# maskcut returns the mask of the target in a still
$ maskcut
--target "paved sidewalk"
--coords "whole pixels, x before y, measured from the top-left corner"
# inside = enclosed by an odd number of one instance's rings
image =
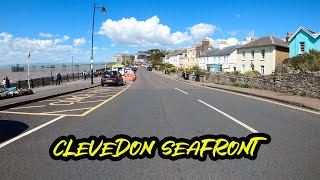
[[[94,81],[94,85],[93,83],[92,85],[90,80],[83,81],[85,80],[70,81],[72,82],[63,83],[59,86],[55,85],[49,86],[39,87],[32,89],[34,93],[34,94],[16,97],[5,99],[0,100],[0,110],[4,110],[10,108],[19,106],[30,103],[35,102],[54,97],[79,91],[99,86],[100,84],[100,78],[95,78]]]
[[[154,72],[165,77],[181,81],[198,85],[203,86],[219,89],[229,91],[245,94],[264,98],[284,103],[293,105],[310,109],[318,111],[320,111],[320,99],[314,98],[306,97],[295,95],[266,90],[262,90],[249,88],[241,88],[232,86],[215,84],[216,83],[211,83],[197,82],[189,80],[182,80],[184,79],[178,77],[173,74],[169,75],[163,74],[163,72],[159,71],[152,71]]]

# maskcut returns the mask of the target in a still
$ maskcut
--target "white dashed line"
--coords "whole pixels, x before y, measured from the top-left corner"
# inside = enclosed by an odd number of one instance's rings
[[[214,110],[229,118],[230,119],[244,127],[250,131],[254,133],[258,133],[258,131],[254,129],[240,121],[231,116],[224,112],[212,106],[201,100],[198,100],[198,101]]]
[[[189,94],[188,93],[181,90],[177,88],[173,88],[185,94]]]

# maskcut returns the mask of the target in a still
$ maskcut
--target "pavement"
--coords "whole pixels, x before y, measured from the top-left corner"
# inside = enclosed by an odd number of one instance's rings
[[[318,112],[270,101],[265,101],[261,98],[253,98],[236,93],[194,85],[168,78],[139,68],[136,81],[125,86],[97,87],[48,99],[42,102],[37,102],[13,108],[0,112],[0,169],[1,179],[269,179],[320,179],[320,116]],[[244,137],[255,132],[265,133],[271,136],[271,143],[262,145],[255,160],[244,159],[222,160],[213,161],[209,159],[203,162],[193,159],[182,159],[174,161],[163,159],[157,154],[151,159],[147,158],[133,160],[126,158],[119,161],[82,159],[77,161],[73,160],[65,161],[52,159],[49,154],[49,148],[58,137],[63,136],[73,135],[77,138],[85,138],[103,135],[109,138],[119,134],[125,134],[132,137],[149,137],[154,136],[160,139],[170,136],[189,139],[196,136],[224,134],[233,137]]]
[[[172,75],[163,74],[163,72],[159,71],[152,71],[154,72],[165,77],[184,82],[193,84],[195,85],[208,87],[223,90],[254,96],[272,100],[275,101],[292,105],[316,111],[320,111],[320,99],[300,96],[277,92],[273,91],[256,89],[250,88],[241,88],[232,86],[216,84],[215,83],[199,82],[189,80],[185,80],[176,76],[177,75],[170,74]]]
[[[94,84],[90,84],[90,80],[83,81],[85,80],[69,81],[71,82],[62,83],[58,86],[56,85],[39,87],[32,89],[34,93],[34,94],[29,95],[21,96],[5,99],[0,100],[1,105],[0,106],[0,110],[3,110],[16,107],[19,106],[43,100],[66,94],[83,90],[90,88],[96,87],[100,85],[100,78],[94,78]]]

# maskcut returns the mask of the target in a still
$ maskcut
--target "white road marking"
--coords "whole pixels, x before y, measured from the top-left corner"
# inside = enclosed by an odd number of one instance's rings
[[[0,144],[0,149],[5,146],[13,142],[18,140],[23,137],[28,135],[44,127],[61,119],[65,117],[66,116],[60,116],[56,118],[41,125],[30,130],[15,137],[11,139]]]
[[[254,133],[258,133],[258,131],[254,129],[240,121],[231,116],[220,110],[201,100],[198,100],[198,101],[214,110],[229,118],[230,119],[244,127],[250,131]]]
[[[168,85],[168,84],[160,80],[158,81],[162,83],[164,83],[162,84]]]
[[[177,88],[173,88],[185,94],[189,94],[188,93],[181,90]]]

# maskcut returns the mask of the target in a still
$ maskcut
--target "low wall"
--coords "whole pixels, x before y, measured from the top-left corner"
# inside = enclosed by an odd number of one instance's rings
[[[274,91],[292,94],[296,95],[307,96],[315,98],[320,98],[320,72],[306,73],[289,73],[273,75],[263,76],[249,76],[241,74],[238,75],[225,73],[205,75],[199,79],[203,82],[213,82],[218,84],[233,85],[237,85],[242,84],[249,85],[250,88],[254,88]],[[181,76],[181,73],[178,74]]]

